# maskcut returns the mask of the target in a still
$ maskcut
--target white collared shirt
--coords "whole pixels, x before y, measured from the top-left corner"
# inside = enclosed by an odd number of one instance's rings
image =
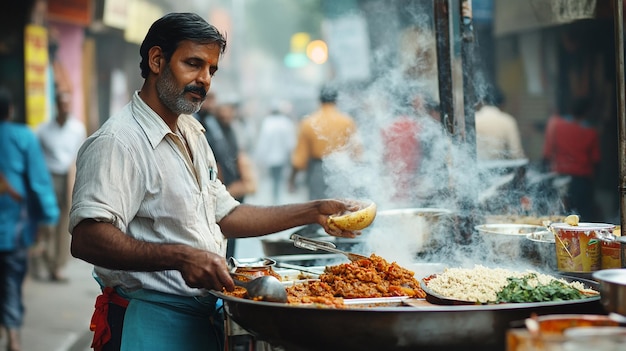
[[[84,124],[80,121],[70,116],[62,126],[54,119],[51,120],[40,126],[37,132],[38,138],[42,147],[47,167],[51,173],[59,175],[66,175],[73,164],[76,157],[77,152],[86,137],[86,132]]]
[[[206,140],[203,127],[193,116],[181,115],[178,119],[178,128],[185,137],[193,157],[189,156],[184,143],[148,105],[135,92],[130,103],[110,119],[96,132],[85,141],[78,154],[77,165],[77,175],[74,189],[69,228],[71,232],[81,220],[90,219],[111,223],[128,235],[142,241],[165,243],[180,243],[224,255],[226,250],[226,241],[217,223],[239,204],[227,191],[215,174],[217,168],[214,156]],[[95,267],[95,272],[107,286],[121,286],[128,290],[143,288],[184,296],[205,295],[204,291],[187,287],[179,271],[143,272],[118,271]]]

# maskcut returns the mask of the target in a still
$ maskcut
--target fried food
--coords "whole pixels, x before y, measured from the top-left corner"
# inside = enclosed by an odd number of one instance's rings
[[[299,283],[287,288],[288,302],[293,304],[319,303],[329,305],[340,306],[344,303],[342,299],[359,298],[373,298],[382,297],[405,296],[416,298],[423,298],[427,295],[421,288],[419,282],[414,276],[414,272],[401,267],[395,262],[389,263],[380,256],[373,254],[368,258],[333,266],[328,266],[318,280]]]

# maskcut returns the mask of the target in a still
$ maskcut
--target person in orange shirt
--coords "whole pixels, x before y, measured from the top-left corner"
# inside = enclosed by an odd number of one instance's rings
[[[299,171],[306,170],[307,174],[306,178],[309,192],[309,200],[328,198],[326,183],[322,166],[323,158],[334,152],[348,148],[357,156],[360,152],[360,147],[355,138],[357,131],[357,126],[352,117],[341,112],[336,106],[338,91],[333,87],[327,85],[321,88],[320,97],[320,108],[300,122],[296,145],[291,157],[292,171],[289,180],[289,191],[294,191],[296,187],[295,182],[296,175]]]

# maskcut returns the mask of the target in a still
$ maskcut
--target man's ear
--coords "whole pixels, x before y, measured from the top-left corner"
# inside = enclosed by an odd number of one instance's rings
[[[149,49],[148,54],[148,63],[151,71],[156,74],[159,74],[161,70],[163,65],[165,62],[162,50],[159,46],[154,46]]]

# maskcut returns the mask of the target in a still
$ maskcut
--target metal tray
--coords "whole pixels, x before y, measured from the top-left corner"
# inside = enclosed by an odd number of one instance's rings
[[[426,294],[426,301],[436,305],[494,305],[494,303],[463,300],[447,297],[436,292],[429,288],[422,278],[420,281],[420,285]],[[591,288],[599,292],[599,285],[597,282],[576,277],[557,274],[555,274],[554,277],[563,279],[569,282],[578,281],[584,284],[586,288]],[[600,295],[599,295],[585,298],[584,300],[591,300],[600,301]],[[545,304],[549,302],[541,302]]]
[[[317,305],[295,305],[249,300],[228,296],[218,292],[211,293],[223,299],[225,313],[235,322],[259,340],[293,351],[336,350],[384,350],[388,351],[425,349],[465,350],[472,349],[504,351],[506,332],[512,322],[526,319],[534,313],[538,315],[555,314],[605,314],[599,299],[591,298],[585,300],[485,305],[435,305],[423,300],[412,303],[403,303],[396,306],[380,306],[356,305],[345,308],[324,308]],[[435,266],[429,266],[422,271],[432,274],[442,269],[429,270]]]

